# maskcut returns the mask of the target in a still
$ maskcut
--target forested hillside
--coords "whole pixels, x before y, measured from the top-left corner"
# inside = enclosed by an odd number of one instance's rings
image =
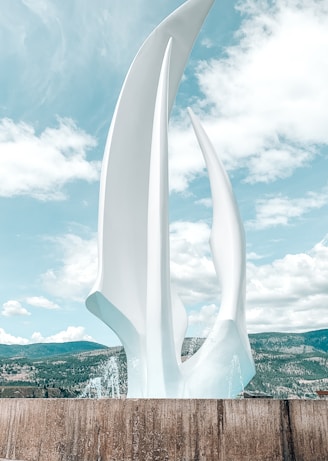
[[[122,347],[108,348],[99,344],[87,342],[77,342],[58,344],[36,344],[25,346],[8,346],[0,345],[0,396],[51,397],[72,397],[87,396],[92,397],[125,395],[127,390],[127,375],[125,354]],[[328,389],[328,330],[320,330],[304,333],[265,333],[249,335],[257,371],[256,375],[246,388],[247,391],[264,393],[276,398],[316,398],[316,390]],[[187,360],[200,346],[204,340],[200,338],[186,338],[182,352],[183,360]]]

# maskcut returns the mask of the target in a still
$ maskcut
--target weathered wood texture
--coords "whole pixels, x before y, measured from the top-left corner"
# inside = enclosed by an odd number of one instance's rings
[[[175,461],[221,461],[328,461],[328,401],[298,400],[283,401],[258,399],[229,400],[131,400],[27,399],[0,399],[0,457],[12,460],[17,459],[27,461]]]

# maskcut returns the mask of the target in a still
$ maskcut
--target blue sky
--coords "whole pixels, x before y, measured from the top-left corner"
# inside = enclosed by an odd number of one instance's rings
[[[209,187],[202,157],[186,114],[186,107],[191,106],[201,119],[229,173],[245,225],[247,245],[247,322],[249,331],[303,331],[328,327],[328,85],[328,3],[317,0],[239,0],[216,0],[192,52],[172,114],[169,137],[170,151],[170,197],[172,278],[183,300],[189,315],[189,334],[206,334],[218,311],[220,294],[208,246],[211,217]],[[180,0],[157,2],[150,0],[69,0],[1,0],[0,29],[0,327],[0,343],[6,344],[90,339],[109,345],[119,343],[114,334],[85,308],[84,302],[97,273],[97,214],[100,167],[109,124],[123,80],[132,60],[145,38],[163,18],[181,4]]]

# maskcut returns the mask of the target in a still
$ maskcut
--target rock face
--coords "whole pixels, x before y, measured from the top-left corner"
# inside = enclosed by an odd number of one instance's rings
[[[32,461],[156,461],[221,461],[328,461],[328,401],[304,400],[267,400],[263,399],[227,400],[136,400],[25,399],[1,399],[0,404],[0,459]]]

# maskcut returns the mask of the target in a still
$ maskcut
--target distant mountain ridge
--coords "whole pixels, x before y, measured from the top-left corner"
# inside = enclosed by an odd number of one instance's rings
[[[270,332],[266,333],[257,333],[249,335],[251,346],[258,351],[262,349],[279,352],[283,352],[292,350],[302,352],[309,352],[315,349],[321,351],[328,352],[328,329],[322,329],[301,333]],[[107,346],[95,342],[87,341],[71,341],[73,342],[55,343],[36,343],[25,345],[8,345],[0,344],[0,358],[28,358],[33,359],[50,357],[62,355],[77,354],[90,351],[108,349]],[[200,347],[205,338],[185,338],[182,354],[184,356],[194,353]]]
[[[62,355],[77,354],[96,350],[107,349],[106,346],[90,341],[71,341],[73,342],[55,343],[37,343],[25,345],[6,345],[0,344],[0,358],[26,358],[33,359],[50,357]]]
[[[253,334],[249,334],[251,345],[257,349],[263,347],[267,349],[269,345],[271,350],[281,350],[285,347],[289,348],[293,347],[300,348],[311,348],[326,352],[328,352],[328,329],[322,329],[318,330],[310,331],[302,333],[282,333],[278,332]]]
[[[125,352],[121,346],[109,347],[94,342],[79,341],[64,343],[44,343],[21,346],[17,345],[8,346],[0,344],[0,397],[17,396],[18,389],[26,396],[26,386],[31,386],[34,396],[38,395],[33,387],[42,388],[47,395],[52,396],[50,389],[59,389],[62,396],[79,396],[83,390],[89,387],[93,379],[101,377],[104,388],[105,395],[111,396],[107,386],[108,371],[114,362],[117,371],[120,390],[120,395],[125,395],[127,390],[127,368]],[[316,390],[328,390],[328,328],[302,333],[261,333],[249,335],[256,368],[256,375],[247,386],[245,390],[249,393],[262,393],[277,398],[317,398]],[[182,350],[182,360],[186,360],[194,354],[204,342],[204,338],[185,338]]]

